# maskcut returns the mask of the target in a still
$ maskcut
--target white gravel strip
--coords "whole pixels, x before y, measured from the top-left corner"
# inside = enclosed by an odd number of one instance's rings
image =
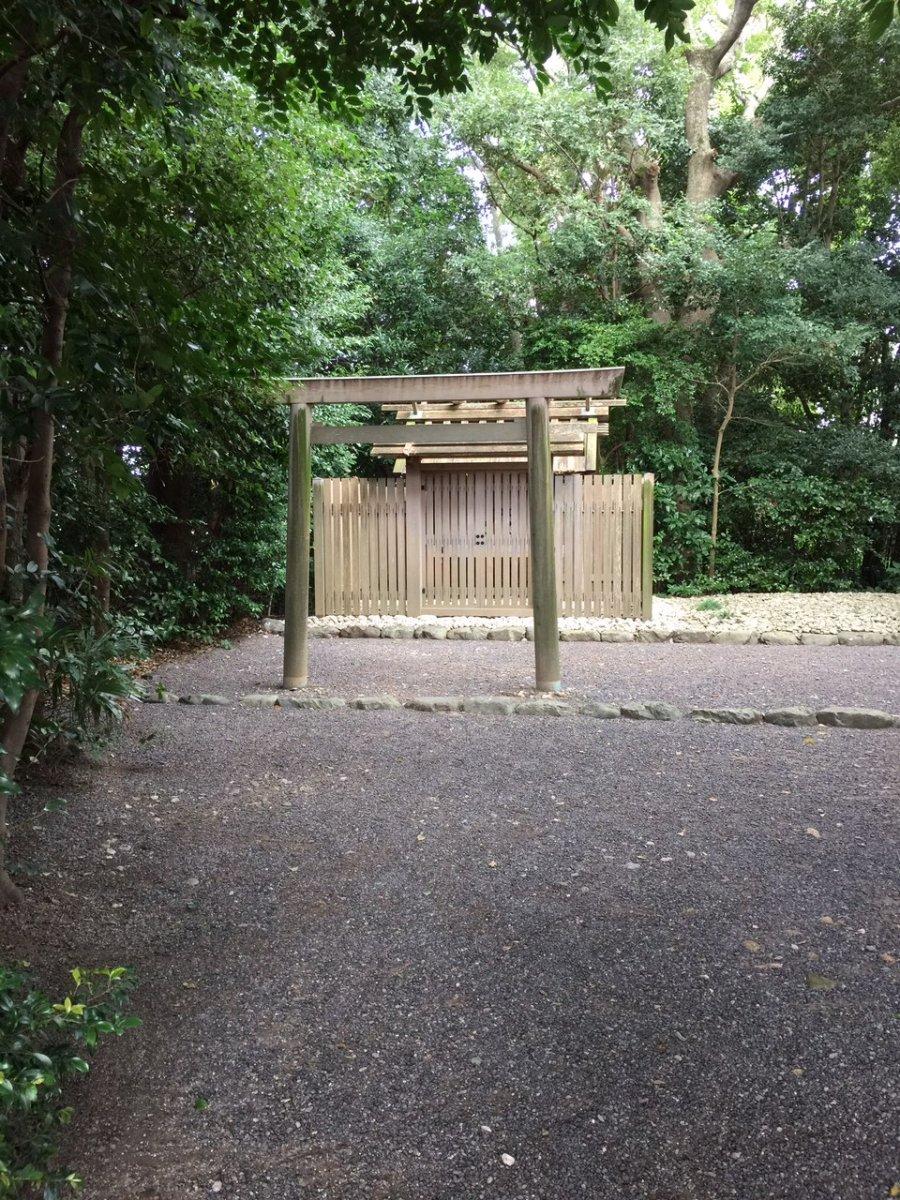
[[[845,593],[750,593],[690,598],[654,597],[652,621],[615,618],[561,617],[560,628],[562,640],[655,641],[674,640],[734,643],[761,641],[768,644],[884,644],[900,644],[900,596],[888,593],[849,592]],[[531,618],[502,615],[492,618],[472,616],[439,616],[371,615],[310,617],[310,631],[313,636],[510,638],[529,636]],[[274,618],[262,622],[268,632],[283,632],[283,622]]]

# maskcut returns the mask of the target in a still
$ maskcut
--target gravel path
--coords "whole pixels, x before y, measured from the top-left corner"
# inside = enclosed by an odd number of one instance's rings
[[[728,704],[764,707],[785,704],[839,704],[881,708],[900,713],[900,647],[786,647],[661,644],[563,643],[560,648],[564,683],[571,692],[611,700],[659,699],[687,707]],[[315,639],[310,643],[311,691],[347,695],[387,692],[400,695],[516,694],[533,684],[533,647],[530,643],[398,641],[379,639]],[[207,692],[229,695],[272,690],[279,687],[283,641],[279,636],[259,633],[240,641],[232,649],[207,651],[167,665],[153,676],[177,694]]]
[[[402,712],[328,714],[143,705],[105,767],[79,767],[76,779],[39,780],[15,829],[15,847],[33,869],[28,905],[1,929],[0,947],[37,964],[132,962],[144,983],[136,1001],[146,1027],[103,1051],[80,1100],[66,1153],[88,1180],[84,1200],[175,1200],[215,1194],[246,1200],[729,1200],[884,1200],[896,1179],[895,988],[898,902],[894,882],[896,742],[893,734],[510,718],[467,719]],[[827,653],[859,683],[874,655]],[[61,793],[71,797],[67,815],[41,816],[42,804]],[[490,647],[511,665],[517,647]],[[654,647],[658,683],[668,675]]]

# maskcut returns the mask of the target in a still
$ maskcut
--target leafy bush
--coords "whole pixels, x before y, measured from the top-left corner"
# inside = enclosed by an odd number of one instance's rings
[[[103,1036],[118,1035],[141,1024],[137,1017],[124,1015],[124,1002],[133,985],[133,976],[124,968],[71,971],[75,989],[60,1002],[54,1002],[35,986],[25,971],[0,967],[0,1197],[26,1197],[40,1194],[44,1200],[53,1200],[80,1185],[79,1177],[56,1162],[58,1130],[70,1122],[74,1110],[66,1103],[67,1081],[90,1070],[88,1062],[77,1050],[93,1051]]]

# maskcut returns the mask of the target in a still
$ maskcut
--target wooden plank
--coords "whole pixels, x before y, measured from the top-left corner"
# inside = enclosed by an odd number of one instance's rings
[[[376,598],[371,585],[371,545],[368,537],[369,511],[369,500],[364,481],[358,479],[358,501],[355,516],[355,527],[358,532],[358,554],[359,560],[358,583],[360,599],[360,614],[369,615],[378,611]]]
[[[406,549],[406,480],[399,477],[395,482],[395,535],[397,544],[398,562],[398,603],[395,611],[399,614],[405,614],[407,610],[407,580]]]
[[[490,422],[505,421],[525,417],[525,401],[498,401],[488,403],[444,404],[436,402],[424,407],[406,404],[382,404],[382,412],[393,414],[397,421],[420,425],[435,422],[449,422],[453,423],[486,421]],[[583,421],[589,424],[600,419],[607,422],[610,408],[626,406],[626,397],[611,397],[601,400],[556,400],[550,406],[550,423]]]
[[[573,485],[573,606],[571,611],[574,616],[582,616],[585,611],[585,593],[584,570],[585,546],[584,498],[585,494],[585,476],[575,475],[571,477]]]
[[[418,616],[422,613],[424,554],[424,526],[422,476],[420,464],[417,460],[411,460],[407,465],[405,488],[406,590],[406,601],[404,611],[411,616]]]
[[[637,475],[631,475],[632,506],[632,551],[631,555],[632,571],[632,580],[631,589],[632,605],[631,614],[632,618],[641,618],[642,538],[641,502],[642,498],[642,477]]]
[[[441,447],[448,444],[485,445],[524,442],[526,436],[524,419],[487,423],[424,424],[417,425],[397,424],[331,426],[316,423],[312,430],[313,445],[362,444],[376,444],[387,447],[416,447],[422,445]],[[577,423],[567,423],[558,427],[573,438],[579,436]]]
[[[534,372],[476,373],[444,375],[353,377],[307,377],[290,379],[283,398],[285,402],[315,404],[346,403],[377,405],[385,403],[416,403],[543,398],[605,398],[617,395],[624,372],[623,367]]]
[[[613,504],[613,485],[611,476],[602,476],[601,503],[602,547],[602,617],[613,616],[613,551],[614,529]]]
[[[305,686],[308,680],[308,621],[311,487],[311,447],[310,443],[311,411],[308,405],[294,404],[290,412],[287,547],[283,660],[283,687],[296,688]]]
[[[314,579],[314,597],[315,615],[320,616],[326,615],[325,592],[325,546],[326,530],[324,496],[324,479],[314,479],[313,484],[313,557]]]
[[[325,525],[325,610],[327,615],[335,612],[334,584],[334,565],[335,561],[334,546],[333,480],[326,478],[323,482]]]
[[[622,562],[623,528],[624,522],[622,476],[612,476],[612,499],[613,521],[611,531],[612,565],[612,609],[610,615],[616,617],[623,616],[622,605],[623,579]]]
[[[641,617],[645,620],[652,620],[653,570],[654,506],[654,476],[645,473],[642,482],[642,539],[641,568]]]

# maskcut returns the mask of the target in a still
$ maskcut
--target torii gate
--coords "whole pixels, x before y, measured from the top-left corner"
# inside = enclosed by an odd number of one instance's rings
[[[616,368],[413,376],[303,378],[293,380],[282,400],[290,405],[288,513],[283,675],[284,689],[299,689],[308,683],[308,637],[312,444],[397,442],[405,445],[464,444],[485,446],[524,442],[527,448],[528,504],[530,540],[530,593],[533,616],[536,685],[538,691],[561,691],[554,526],[550,412],[551,400],[582,400],[582,410],[569,420],[596,420],[592,400],[607,401],[617,396],[624,369]],[[443,425],[366,425],[339,427],[312,424],[312,409],[315,404],[355,404],[373,407],[388,404],[500,403],[525,400],[525,417],[490,423]]]

